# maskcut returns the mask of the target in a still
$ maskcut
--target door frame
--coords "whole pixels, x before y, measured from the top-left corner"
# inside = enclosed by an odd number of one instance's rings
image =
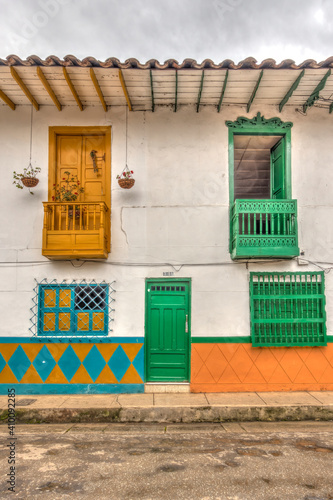
[[[189,332],[188,341],[188,381],[190,384],[191,376],[191,312],[192,282],[192,278],[183,278],[164,277],[160,278],[145,278],[145,323],[144,327],[145,337],[145,351],[144,382],[147,382],[147,374],[148,362],[147,364],[148,357],[147,353],[148,349],[147,335],[148,321],[148,291],[149,285],[156,283],[175,283],[186,282],[188,285],[188,334]],[[167,380],[164,384],[168,384]]]

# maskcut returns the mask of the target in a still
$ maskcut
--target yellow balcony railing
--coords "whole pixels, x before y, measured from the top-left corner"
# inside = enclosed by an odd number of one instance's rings
[[[104,202],[60,202],[44,202],[44,217],[42,254],[51,259],[68,259],[91,258],[107,258],[110,247],[110,210]]]

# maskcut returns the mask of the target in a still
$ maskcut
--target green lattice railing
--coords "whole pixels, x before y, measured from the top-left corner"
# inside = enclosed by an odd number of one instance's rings
[[[298,242],[297,219],[297,200],[268,200],[236,199],[231,210],[231,254],[233,259],[242,258],[264,258],[275,257],[290,258],[299,255]]]
[[[252,342],[254,346],[285,346],[326,345],[326,316],[325,309],[324,272],[286,273],[264,273],[250,272],[250,294],[251,330]]]

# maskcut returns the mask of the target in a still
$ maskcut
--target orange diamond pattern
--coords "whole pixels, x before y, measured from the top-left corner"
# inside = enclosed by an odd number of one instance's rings
[[[320,347],[254,347],[249,343],[245,344],[237,343],[217,343],[197,344],[193,343],[191,361],[191,392],[233,392],[262,391],[333,390],[333,343]]]
[[[22,342],[22,345],[18,343],[0,343],[1,366],[0,373],[0,384],[19,383],[15,375],[15,363],[10,364],[11,359],[19,348],[21,357],[24,356],[24,362],[25,372],[20,374],[20,384],[26,384],[95,384],[119,384],[118,380],[108,364],[117,348],[121,348],[127,361],[130,365],[121,381],[122,384],[143,384],[144,360],[142,343],[107,343],[103,344],[83,343],[47,343],[29,343]],[[37,364],[33,362],[43,353],[43,357]],[[61,360],[67,355],[66,361],[61,365]],[[96,368],[100,364],[100,370],[96,374]],[[90,355],[89,363],[85,362]],[[198,365],[202,366],[201,359]],[[17,358],[19,364],[21,358]]]

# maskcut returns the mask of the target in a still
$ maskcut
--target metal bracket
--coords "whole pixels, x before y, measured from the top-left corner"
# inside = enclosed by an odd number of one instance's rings
[[[94,150],[93,149],[90,153],[91,159],[92,157],[94,172],[97,173],[98,173],[98,168],[96,159],[97,160],[101,160],[105,161],[105,152],[102,156],[98,157],[97,154],[98,151]]]

